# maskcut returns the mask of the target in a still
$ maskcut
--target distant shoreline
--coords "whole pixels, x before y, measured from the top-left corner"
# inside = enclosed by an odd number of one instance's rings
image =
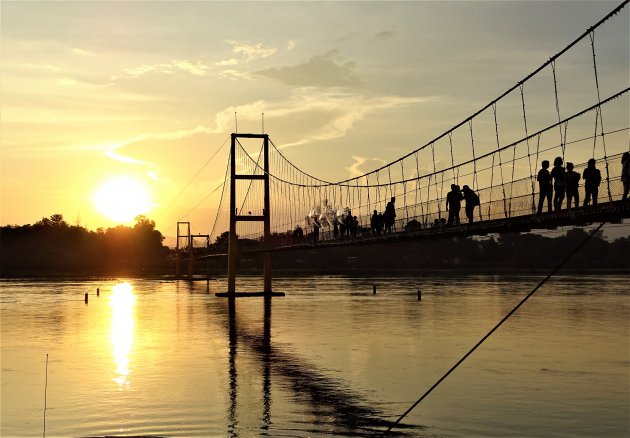
[[[290,269],[276,269],[272,272],[276,278],[303,278],[323,276],[333,276],[355,278],[411,277],[449,277],[488,276],[517,277],[548,274],[551,270],[542,268],[517,270],[499,268],[494,270],[469,268],[463,269],[458,267],[453,269],[445,268],[432,268],[424,270],[371,270],[367,271],[355,270],[347,272],[334,271],[324,272],[318,272]],[[136,273],[107,274],[71,273],[45,273],[3,273],[0,277],[0,281],[5,280],[46,281],[81,281],[108,282],[123,279],[177,281],[175,274],[171,272],[165,273],[144,274]],[[583,269],[567,268],[559,271],[557,276],[576,275],[582,277],[601,275],[613,276],[618,275],[630,275],[630,269]],[[239,276],[248,277],[255,277],[262,276],[262,272],[245,271],[239,272]],[[209,275],[211,281],[224,278],[228,275],[224,272]],[[197,273],[193,277],[194,281],[204,281],[208,278],[204,274]],[[188,281],[187,275],[182,275],[179,279],[183,281]]]

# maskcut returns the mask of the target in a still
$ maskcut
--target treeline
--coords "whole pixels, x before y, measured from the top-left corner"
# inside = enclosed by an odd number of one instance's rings
[[[274,271],[291,271],[330,274],[358,273],[429,272],[434,269],[447,270],[451,272],[527,272],[552,269],[587,237],[588,232],[581,228],[576,228],[559,237],[549,237],[538,234],[507,233],[485,239],[465,238],[435,238],[402,243],[347,246],[290,252],[280,252],[273,255]],[[567,263],[566,268],[575,272],[630,270],[630,237],[619,238],[611,242],[605,239],[601,230]],[[252,268],[261,264],[252,260]]]
[[[143,216],[136,217],[134,226],[120,226],[92,231],[80,226],[69,225],[60,213],[47,217],[32,225],[9,225],[0,228],[0,272],[2,276],[13,275],[34,275],[95,274],[99,273],[112,275],[154,273],[168,270],[168,248],[162,245],[164,237],[155,227],[155,222]]]

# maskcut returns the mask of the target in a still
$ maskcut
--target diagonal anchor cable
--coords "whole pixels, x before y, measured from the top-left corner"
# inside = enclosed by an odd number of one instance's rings
[[[414,403],[386,430],[389,432],[425,398],[444,380],[489,337],[519,308],[545,283],[574,255],[601,229],[605,222],[603,222],[595,229],[570,253],[526,296],[522,300],[474,346],[454,365]]]

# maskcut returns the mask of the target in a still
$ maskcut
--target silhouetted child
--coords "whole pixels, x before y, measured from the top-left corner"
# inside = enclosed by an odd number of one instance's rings
[[[335,238],[336,239],[339,235],[339,229],[338,224],[336,221],[333,226],[333,238]]]
[[[554,190],[553,204],[556,211],[560,210],[565,197],[566,183],[566,173],[563,167],[563,159],[560,157],[556,157],[554,161],[554,166],[552,170],[550,175],[554,182],[553,190]]]
[[[377,234],[380,235],[382,233],[384,225],[384,215],[381,213],[378,214],[377,229]]]
[[[459,215],[461,207],[461,201],[463,198],[460,192],[459,186],[452,184],[451,187],[451,191],[447,194],[446,201],[446,209],[448,210],[449,214],[447,225],[450,226],[454,225],[459,225],[460,221],[459,219]]]
[[[471,189],[466,185],[464,185],[462,190],[463,198],[466,201],[465,210],[469,223],[473,223],[473,218],[474,208],[479,205],[480,205],[480,201],[478,195]]]
[[[573,170],[574,167],[572,162],[568,162],[566,166],[567,167],[566,178],[566,188],[567,204],[567,208],[571,208],[572,201],[575,200],[575,207],[577,208],[579,205],[579,192],[578,190],[580,178],[581,178],[579,173]]]
[[[621,179],[623,183],[623,193],[622,200],[626,200],[630,191],[630,152],[624,152],[621,159],[622,168],[621,175]]]
[[[582,176],[585,182],[585,193],[584,206],[588,206],[592,197],[593,206],[597,206],[598,196],[598,188],[601,182],[601,174],[599,170],[595,167],[596,161],[592,158],[588,160],[587,167],[584,171]]]
[[[537,179],[539,183],[539,192],[538,213],[541,214],[543,209],[543,205],[546,198],[548,206],[548,212],[552,212],[552,191],[551,176],[548,170],[549,166],[549,160],[543,160],[541,164],[542,169],[538,172]]]

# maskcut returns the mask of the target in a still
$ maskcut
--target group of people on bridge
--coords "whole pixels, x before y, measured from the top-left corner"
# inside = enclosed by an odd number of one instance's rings
[[[542,213],[546,201],[548,212],[561,210],[566,196],[567,202],[567,208],[571,209],[573,204],[578,209],[580,201],[579,185],[582,178],[584,182],[584,188],[585,194],[583,204],[584,208],[590,205],[597,206],[599,189],[602,179],[600,170],[596,166],[596,162],[594,158],[589,159],[582,175],[574,170],[574,165],[567,161],[565,169],[562,157],[555,157],[553,170],[549,171],[549,160],[544,160],[541,164],[541,168],[537,175],[539,187],[538,214]],[[623,184],[623,200],[627,199],[630,188],[630,153],[626,152],[622,155],[621,162],[622,166],[621,177]]]
[[[549,160],[542,161],[540,170],[537,175],[539,189],[538,214],[542,213],[546,201],[549,212],[561,210],[566,196],[568,209],[579,207],[580,198],[579,189],[580,181],[584,179],[584,188],[585,192],[583,206],[597,205],[599,188],[602,178],[595,159],[588,160],[587,166],[581,174],[575,171],[573,164],[569,162],[563,167],[563,157],[555,157],[553,170],[549,171]],[[396,232],[396,197],[391,197],[382,213],[375,209],[371,215],[369,229],[361,226],[357,216],[353,216],[349,208],[344,209],[343,214],[337,213],[342,218],[333,222],[332,238],[340,239],[371,236],[375,237]],[[480,197],[467,185],[460,186],[453,183],[446,197],[446,211],[448,211],[448,220],[441,217],[435,220],[431,227],[438,228],[456,226],[460,224],[460,214],[463,200],[466,215],[469,224],[473,223],[475,207],[480,206]],[[621,179],[623,183],[623,200],[627,200],[630,189],[630,152],[624,152],[621,159]],[[315,217],[309,240],[315,243],[319,240],[319,230],[321,226]],[[304,230],[298,224],[292,235],[294,241],[301,241],[304,237]],[[417,221],[413,220],[404,228],[413,230],[421,226]]]
[[[374,210],[370,220],[370,231],[373,236],[378,236],[382,234],[390,234],[395,231],[395,217],[396,219],[395,205],[396,197],[391,197],[390,201],[386,205],[385,211],[382,213],[378,213],[378,211]]]

